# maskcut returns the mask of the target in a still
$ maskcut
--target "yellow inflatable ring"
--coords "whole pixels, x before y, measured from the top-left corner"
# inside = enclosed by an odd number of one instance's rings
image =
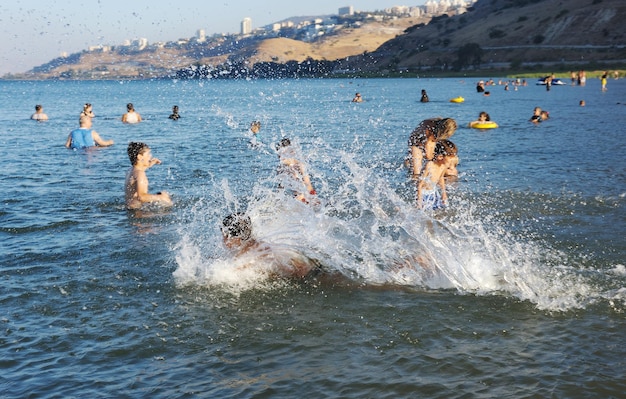
[[[455,103],[460,103],[464,102],[464,98],[460,96],[455,98],[454,98],[449,101]]]
[[[479,129],[491,129],[499,127],[497,126],[499,125],[495,122],[491,121],[488,121],[484,122],[480,122],[470,123],[469,127]]]

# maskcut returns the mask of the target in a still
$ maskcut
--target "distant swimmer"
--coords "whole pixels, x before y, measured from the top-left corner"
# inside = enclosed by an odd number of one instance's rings
[[[43,108],[42,105],[37,104],[35,107],[35,113],[31,115],[30,119],[38,121],[46,121],[48,120],[48,116],[43,112]]]
[[[429,98],[427,94],[426,90],[422,89],[421,92],[421,97],[420,102],[426,103],[424,102],[429,102]]]
[[[243,259],[244,255],[251,256],[250,262],[238,267],[242,270],[259,266],[259,271],[263,271],[275,276],[289,278],[304,279],[315,276],[322,271],[320,263],[303,255],[292,249],[276,247],[256,240],[253,235],[252,224],[250,217],[244,213],[239,212],[228,215],[223,219],[221,228],[225,247],[231,251],[236,258]]]
[[[480,80],[477,84],[476,87],[476,91],[479,93],[483,93],[485,90],[485,85],[484,81]]]
[[[486,122],[491,121],[489,114],[483,111],[479,113],[479,115],[478,120],[470,122],[470,127],[474,127],[480,124],[482,124]]]
[[[363,101],[361,94],[357,92],[355,95],[355,96],[352,100],[352,102],[359,103]]]
[[[601,90],[603,91],[607,91],[607,87],[608,71],[604,71],[602,75],[601,76]]]
[[[258,121],[254,121],[250,124],[249,131],[250,135],[251,133],[251,138],[249,142],[250,146],[253,147],[257,147],[261,145],[262,144],[257,141],[257,136],[259,132],[261,127],[261,123]]]
[[[154,165],[161,164],[160,160],[156,158],[152,158],[151,150],[147,144],[138,142],[130,142],[127,149],[127,151],[132,167],[127,171],[125,182],[125,202],[127,209],[140,209],[145,204],[155,204],[163,206],[172,206],[173,204],[169,194],[165,191],[154,194],[149,194],[148,188],[149,182],[146,174],[146,170]]]
[[[138,123],[142,121],[140,114],[135,111],[134,106],[132,103],[128,103],[127,106],[127,113],[125,113],[122,117],[122,122],[128,124],[133,124]]]
[[[530,121],[534,123],[538,123],[542,121],[542,111],[540,107],[535,107],[533,113],[533,114],[530,119]]]
[[[95,130],[91,129],[92,125],[92,121],[91,117],[85,116],[81,116],[79,119],[79,128],[72,131],[69,135],[65,144],[67,148],[75,149],[93,147],[97,146],[104,147],[110,146],[114,144],[114,140],[103,140]]]
[[[174,105],[172,109],[172,114],[170,114],[168,118],[173,120],[177,120],[180,119],[179,111],[179,107],[176,105]]]

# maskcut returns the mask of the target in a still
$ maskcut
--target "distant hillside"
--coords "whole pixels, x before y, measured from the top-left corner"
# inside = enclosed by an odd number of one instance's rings
[[[623,25],[626,18],[626,0],[479,0],[467,13],[457,16],[442,16],[433,18],[428,25],[411,27],[406,34],[385,43],[376,51],[363,58],[352,60],[351,67],[363,71],[377,72],[384,71],[416,71],[420,70],[498,67],[519,67],[537,64],[582,64],[619,61],[622,65],[626,64],[626,30]],[[468,60],[459,60],[459,55],[472,58]]]
[[[483,70],[533,69],[550,65],[568,67],[595,65],[599,68],[607,65],[626,66],[626,30],[622,27],[626,16],[626,0],[478,0],[466,13],[459,15],[442,15],[431,18],[388,17],[375,19],[364,15],[342,20],[333,28],[313,39],[303,40],[302,33],[260,34],[249,36],[214,37],[203,43],[180,42],[138,50],[119,48],[85,51],[63,58],[57,58],[17,78],[50,79],[115,79],[221,77],[269,77],[328,76],[339,74],[385,75],[409,72],[414,73]]]
[[[429,19],[402,17],[393,18],[389,17],[382,21],[369,20],[345,24],[314,40],[304,41],[289,37],[269,37],[265,35],[218,37],[212,38],[203,43],[192,42],[137,50],[130,50],[126,48],[115,48],[108,50],[83,51],[65,58],[58,58],[38,67],[21,77],[41,79],[92,79],[115,78],[135,79],[144,78],[159,78],[172,76],[182,69],[207,65],[220,69],[236,64],[252,65],[259,62],[285,63],[291,61],[303,61],[308,59],[323,60],[334,60],[374,51],[383,43],[403,33],[409,27]],[[291,36],[298,37],[298,32],[294,31]]]

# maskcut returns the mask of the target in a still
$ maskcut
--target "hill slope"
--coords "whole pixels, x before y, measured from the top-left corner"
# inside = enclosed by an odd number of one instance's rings
[[[466,13],[459,16],[434,18],[428,25],[412,29],[404,35],[386,42],[366,60],[357,61],[363,70],[408,70],[429,67],[440,67],[453,65],[457,61],[459,48],[471,43],[478,44],[482,50],[481,63],[502,63],[523,64],[559,62],[573,63],[618,60],[626,60],[626,31],[623,27],[623,22],[626,18],[626,0],[480,0]]]

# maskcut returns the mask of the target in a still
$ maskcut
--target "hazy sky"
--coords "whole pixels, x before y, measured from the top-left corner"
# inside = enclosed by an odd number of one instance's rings
[[[416,6],[425,4],[426,0],[378,0],[355,0],[351,1],[321,0],[308,1],[294,0],[137,0],[133,1],[125,0],[2,0],[0,7],[0,74],[25,72],[57,57],[63,52],[75,53],[94,45],[120,45],[126,39],[147,38],[150,43],[193,37],[198,29],[204,29],[207,35],[215,33],[239,33],[241,19],[251,16],[253,29],[291,17],[336,14],[339,7],[351,5],[357,10],[366,11],[378,10],[398,5]]]

